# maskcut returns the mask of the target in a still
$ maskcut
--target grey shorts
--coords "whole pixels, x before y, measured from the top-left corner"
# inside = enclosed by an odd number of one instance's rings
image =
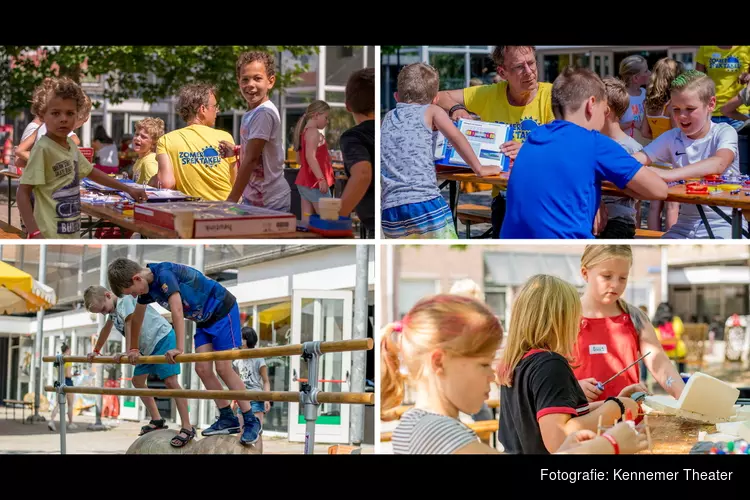
[[[321,198],[330,198],[331,196],[329,191],[323,193],[317,188],[310,188],[305,186],[297,185],[297,188],[299,192],[301,197],[314,204],[317,204]]]

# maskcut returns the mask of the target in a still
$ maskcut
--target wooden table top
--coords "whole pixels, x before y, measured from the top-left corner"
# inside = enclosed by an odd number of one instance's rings
[[[713,206],[720,206],[750,210],[750,196],[745,195],[743,191],[737,194],[731,194],[727,190],[711,194],[687,194],[685,185],[681,184],[669,187],[666,201]],[[461,182],[480,182],[506,188],[508,183],[509,173],[505,173],[484,177],[480,177],[470,171],[437,171],[438,180],[449,180]],[[626,196],[624,192],[606,180],[602,185],[602,195]]]
[[[157,239],[179,239],[180,237],[176,231],[168,229],[142,221],[136,220],[132,217],[127,217],[111,208],[96,204],[81,202],[81,209],[82,213],[110,221],[114,224],[128,230],[140,233],[148,238]],[[292,233],[279,233],[271,235],[262,235],[240,236],[223,237],[219,239],[323,239],[323,237],[315,233],[300,231],[296,231]]]
[[[11,172],[7,169],[5,169],[0,171],[0,174],[12,179],[19,179],[21,176],[21,174]]]

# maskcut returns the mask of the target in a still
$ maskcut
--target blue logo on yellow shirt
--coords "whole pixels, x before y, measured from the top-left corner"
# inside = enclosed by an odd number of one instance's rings
[[[513,139],[519,142],[525,142],[529,134],[535,129],[541,125],[538,121],[531,117],[523,117],[519,122],[510,124],[498,120],[497,123],[511,125],[513,132]]]
[[[178,152],[178,156],[180,159],[182,165],[193,164],[201,164],[210,167],[218,165],[223,160],[218,150],[212,146],[207,146],[200,152]]]
[[[734,56],[729,56],[725,58],[721,58],[720,54],[714,54],[709,60],[709,68],[716,69],[724,69],[730,71],[740,71],[741,67],[740,62],[738,58]]]

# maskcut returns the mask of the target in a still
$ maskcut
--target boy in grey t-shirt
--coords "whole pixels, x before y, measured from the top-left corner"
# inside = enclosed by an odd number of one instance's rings
[[[176,335],[171,324],[152,307],[147,307],[138,346],[130,346],[130,325],[136,305],[136,299],[129,295],[119,298],[110,291],[101,286],[89,286],[84,293],[84,305],[87,311],[107,316],[107,321],[99,335],[93,351],[87,355],[90,362],[99,355],[111,332],[113,326],[125,339],[126,353],[114,355],[116,362],[130,350],[134,349],[139,351],[141,355],[162,355],[177,346]],[[168,389],[181,389],[178,379],[180,372],[180,364],[165,364],[139,364],[134,368],[132,382],[136,388],[146,388],[148,375],[155,375],[162,380]],[[195,429],[190,422],[186,398],[175,398],[182,425],[181,429],[169,443],[174,447],[182,447],[195,437]],[[150,423],[142,427],[139,436],[155,430],[167,428],[153,397],[141,397],[151,417]]]
[[[264,358],[251,358],[249,359],[241,359],[233,361],[233,366],[245,384],[245,388],[249,391],[259,391],[270,392],[270,383],[268,375],[268,368]],[[259,435],[262,433],[262,426],[265,414],[270,410],[271,402],[267,401],[250,401],[251,409],[254,414],[259,420],[261,424]],[[241,331],[243,340],[247,349],[252,349],[256,347],[258,341],[258,337],[254,329],[250,327],[243,327]]]
[[[599,228],[598,238],[605,239],[633,239],[639,222],[639,215],[636,209],[636,200],[630,197],[614,196],[602,196],[602,204],[606,208],[600,208],[595,225],[606,214],[606,226]],[[603,78],[607,96],[608,111],[601,132],[620,144],[630,155],[643,149],[642,145],[621,129],[619,121],[629,107],[629,95],[623,82],[613,77]]]

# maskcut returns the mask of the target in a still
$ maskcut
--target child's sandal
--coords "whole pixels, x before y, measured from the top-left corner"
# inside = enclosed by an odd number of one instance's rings
[[[196,431],[194,427],[190,430],[184,428],[180,429],[180,430],[170,442],[173,447],[180,448],[184,446],[195,437]],[[187,435],[187,438],[180,436],[181,432]]]
[[[169,427],[165,423],[165,419],[158,420],[150,420],[149,424],[142,427],[139,436],[142,436],[150,432],[163,429],[167,429]]]

